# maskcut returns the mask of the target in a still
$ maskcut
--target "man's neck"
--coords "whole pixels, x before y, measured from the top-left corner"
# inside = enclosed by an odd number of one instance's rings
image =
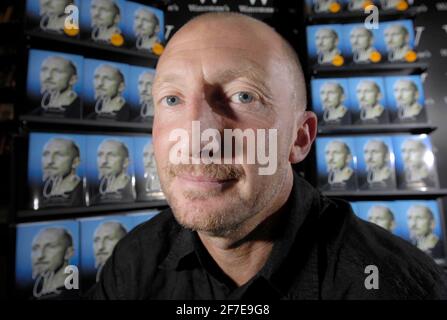
[[[285,182],[281,190],[278,194],[278,198],[271,207],[257,214],[248,220],[236,231],[223,237],[219,237],[202,232],[197,232],[205,248],[218,265],[228,277],[234,281],[237,286],[241,286],[246,283],[262,269],[271,253],[274,241],[274,230],[292,189],[293,181],[293,173],[291,168],[286,175]]]

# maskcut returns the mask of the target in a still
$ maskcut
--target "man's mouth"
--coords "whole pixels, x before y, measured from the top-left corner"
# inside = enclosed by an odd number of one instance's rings
[[[43,85],[48,87],[49,86],[54,86],[57,84],[51,81],[45,81],[43,84]]]
[[[169,168],[168,173],[171,177],[176,178],[181,182],[182,187],[194,189],[201,189],[205,191],[212,189],[220,189],[228,187],[240,180],[244,175],[242,168],[233,166],[221,165],[185,165],[183,166],[173,166]]]
[[[179,177],[179,178],[185,180],[197,183],[205,183],[220,184],[232,181],[236,181],[238,179],[230,178],[218,178],[205,175],[201,175],[201,174],[198,175],[183,173],[176,176]]]

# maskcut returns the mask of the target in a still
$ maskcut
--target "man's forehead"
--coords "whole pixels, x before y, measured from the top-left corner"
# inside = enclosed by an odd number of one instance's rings
[[[344,145],[342,142],[334,141],[328,144],[326,148],[329,150],[329,149],[333,149],[338,150],[344,149],[345,146]]]
[[[414,206],[409,209],[409,215],[428,216],[428,211],[425,207],[419,206]]]
[[[374,148],[375,149],[383,146],[383,143],[381,141],[377,141],[373,140],[372,141],[368,141],[366,145],[365,146],[366,149],[370,149]]]
[[[110,66],[101,66],[96,69],[96,74],[104,74],[115,75],[117,74],[117,70],[114,68]]]
[[[153,73],[147,72],[142,74],[141,74],[139,78],[139,80],[150,81],[152,81],[155,75]]]
[[[68,65],[68,61],[62,58],[58,57],[48,57],[43,63],[43,65],[48,66],[55,66],[59,67],[62,66],[64,67]]]
[[[361,34],[366,34],[369,32],[364,28],[355,28],[357,29],[353,29],[351,33],[352,34],[358,35]]]
[[[151,19],[151,20],[155,18],[153,13],[147,10],[138,10],[136,13],[136,17],[141,18]]]
[[[271,63],[271,60],[285,60],[278,48],[282,48],[283,45],[279,36],[269,27],[262,25],[261,22],[246,20],[247,18],[236,19],[228,18],[217,18],[213,17],[199,22],[192,22],[174,36],[169,43],[159,62],[160,69],[163,69],[165,63],[169,64],[176,59],[204,60],[204,58],[209,57],[208,53],[217,58],[222,59],[228,58],[228,62],[241,60],[245,63],[256,63],[262,66]],[[209,60],[213,63],[213,67],[216,67],[215,60]]]
[[[261,86],[264,86],[263,91],[268,95],[268,84],[274,79],[278,80],[286,77],[286,70],[282,68],[277,59],[270,59],[259,54],[249,52],[248,50],[235,47],[202,47],[202,49],[188,49],[181,52],[173,53],[166,57],[157,69],[154,85],[156,88],[164,83],[179,83],[183,82],[188,78],[201,78],[205,81],[210,83],[223,84],[228,83],[235,79],[244,78]]]
[[[47,230],[37,234],[39,235],[35,238],[35,242],[44,243],[51,243],[59,241],[61,238],[61,233],[56,231],[57,230]]]
[[[321,88],[321,90],[337,90],[339,89],[339,85],[335,83],[325,83]]]
[[[49,142],[48,142],[45,147],[45,149],[50,149],[65,150],[67,147],[68,149],[68,143],[67,141],[59,140],[54,140]]]
[[[108,223],[110,224],[103,224],[100,226],[98,228],[95,233],[95,234],[100,235],[104,235],[113,233],[117,231],[118,227],[116,224],[112,224]]]
[[[411,87],[412,85],[410,81],[402,80],[397,82],[396,83],[395,87],[398,88],[404,87],[405,88]]]

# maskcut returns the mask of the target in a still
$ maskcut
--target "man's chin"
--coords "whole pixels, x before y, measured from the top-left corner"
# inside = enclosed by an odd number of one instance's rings
[[[231,230],[234,230],[238,224],[234,221],[231,221],[231,213],[223,211],[221,206],[220,208],[207,205],[199,205],[196,203],[193,205],[183,206],[183,205],[173,208],[174,215],[178,223],[185,228],[195,231],[208,233],[216,235],[223,235],[227,233]]]

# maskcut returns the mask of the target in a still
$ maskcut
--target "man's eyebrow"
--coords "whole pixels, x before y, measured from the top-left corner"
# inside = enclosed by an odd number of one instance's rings
[[[260,70],[256,68],[252,67],[246,67],[248,68],[234,69],[229,69],[222,72],[217,75],[216,79],[220,82],[225,84],[238,79],[246,79],[261,90],[261,92],[266,98],[271,99],[272,96],[271,91],[264,80],[267,78],[266,74]]]
[[[267,99],[271,99],[272,95],[271,91],[264,80],[266,77],[265,73],[253,67],[246,67],[248,68],[234,69],[228,69],[221,72],[214,76],[212,80],[219,83],[226,84],[231,82],[237,79],[242,79],[244,78],[253,83],[254,86],[258,87],[261,92]],[[166,83],[178,83],[182,82],[182,75],[175,73],[169,73],[171,74],[162,75],[156,78],[156,79],[153,83],[153,87],[157,88]]]

